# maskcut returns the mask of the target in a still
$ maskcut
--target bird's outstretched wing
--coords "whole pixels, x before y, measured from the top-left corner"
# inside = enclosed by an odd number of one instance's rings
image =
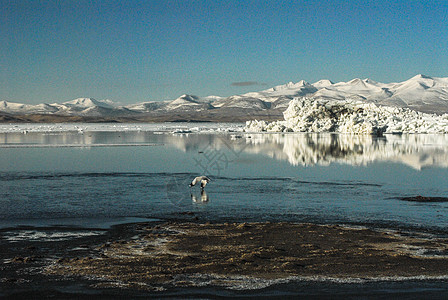
[[[199,177],[195,177],[190,184],[190,187],[195,186],[199,181],[201,184],[201,188],[204,188],[205,186],[210,180],[211,179],[206,176],[197,176]]]

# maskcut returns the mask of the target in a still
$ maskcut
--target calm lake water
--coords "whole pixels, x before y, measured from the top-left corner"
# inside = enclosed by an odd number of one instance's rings
[[[229,133],[180,133],[160,132],[156,131],[99,131],[29,132],[0,133],[0,227],[24,225],[71,225],[99,227],[116,222],[123,222],[148,218],[177,218],[184,212],[194,212],[200,219],[216,221],[236,220],[243,221],[279,220],[301,222],[367,224],[390,227],[423,228],[445,230],[448,224],[448,203],[419,203],[403,201],[398,198],[409,196],[448,196],[448,135],[391,135],[382,137],[324,134],[253,134],[237,132]],[[188,184],[196,175],[209,175],[212,180],[203,193],[197,188],[189,189]]]

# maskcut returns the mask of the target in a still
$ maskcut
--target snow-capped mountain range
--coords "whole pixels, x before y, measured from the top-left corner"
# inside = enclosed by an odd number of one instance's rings
[[[296,83],[289,83],[260,91],[226,97],[213,96],[201,97],[185,94],[174,100],[145,102],[123,106],[117,105],[109,100],[97,100],[90,98],[81,98],[61,103],[31,105],[4,101],[0,101],[0,113],[12,115],[28,115],[32,114],[112,118],[117,117],[137,117],[143,115],[178,115],[182,120],[182,115],[189,114],[189,116],[200,113],[202,117],[208,113],[215,115],[236,114],[255,115],[262,112],[281,117],[292,99],[298,97],[305,97],[318,100],[359,100],[379,105],[401,107],[429,113],[448,113],[448,78],[430,77],[423,75],[417,75],[405,81],[397,83],[382,83],[369,79],[354,79],[347,82],[334,83],[328,80],[321,80],[311,84],[303,80]]]

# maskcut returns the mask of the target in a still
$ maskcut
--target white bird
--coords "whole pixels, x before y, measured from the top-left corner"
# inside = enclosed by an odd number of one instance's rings
[[[189,186],[191,187],[195,186],[199,181],[200,183],[201,189],[204,189],[206,185],[210,180],[211,182],[210,178],[209,178],[205,176],[199,176],[195,178],[194,178],[192,182],[191,182]]]

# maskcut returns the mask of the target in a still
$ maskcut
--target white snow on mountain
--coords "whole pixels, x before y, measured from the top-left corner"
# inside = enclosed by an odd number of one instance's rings
[[[62,105],[64,105],[70,107],[89,108],[97,106],[97,107],[112,108],[113,108],[113,106],[103,101],[98,101],[92,98],[79,98],[74,100],[62,103]]]
[[[172,101],[148,101],[150,102],[145,102],[124,106],[129,110],[137,113],[141,113],[153,111],[163,107],[169,104]]]
[[[320,80],[312,84],[314,87],[318,89],[318,90],[332,85],[333,84],[335,84],[331,81],[326,79],[321,79],[323,80]]]
[[[392,93],[391,97],[383,99],[378,103],[388,105],[401,106],[423,111],[434,112],[440,111],[447,112],[448,94],[448,78],[433,78],[422,75],[417,75],[409,80],[392,86],[389,89]]]
[[[317,103],[332,101],[338,101],[347,102],[349,106],[373,103],[378,107],[388,106],[392,107],[407,108],[421,112],[442,114],[448,112],[448,78],[429,77],[421,74],[402,82],[394,83],[382,83],[369,79],[362,79],[356,78],[350,81],[334,83],[326,79],[320,80],[312,84],[302,80],[296,83],[291,82],[260,91],[226,97],[214,96],[201,97],[185,94],[174,100],[145,102],[121,106],[114,103],[110,100],[96,100],[92,98],[80,98],[61,103],[31,105],[4,101],[0,101],[0,112],[12,114],[48,114],[94,116],[125,116],[146,113],[153,113],[163,114],[187,112],[206,112],[213,109],[215,115],[220,110],[223,114],[242,109],[249,117],[251,109],[255,112],[274,110],[278,113],[287,109],[292,99],[305,97]]]
[[[304,80],[302,80],[296,83],[290,82],[284,85],[280,85],[258,92],[252,92],[243,94],[243,96],[260,99],[264,101],[271,102],[275,101],[279,97],[284,96],[292,98],[299,96],[304,96],[316,92],[318,89]]]
[[[210,104],[210,103],[205,102],[200,98],[196,96],[184,94],[167,105],[161,108],[168,111],[179,110],[195,110],[193,111],[208,109],[213,108]]]
[[[217,96],[213,95],[209,95],[211,96],[208,96],[200,98],[202,102],[204,102],[211,103],[222,99],[226,97]]]
[[[97,102],[105,104],[109,106],[110,107],[118,107],[119,105],[113,101],[109,99],[105,99],[101,100],[97,100]]]
[[[0,111],[3,112],[14,114],[20,113],[23,114],[27,114],[34,113],[38,114],[45,113],[53,113],[58,111],[58,108],[48,104],[40,104],[34,105],[17,103],[4,101],[0,101]]]
[[[231,108],[250,109],[259,110],[268,109],[270,105],[264,101],[263,101],[258,98],[254,97],[250,97],[246,95],[242,96],[233,96],[215,101],[214,103],[213,101],[213,106],[219,108]]]
[[[394,106],[409,108],[425,112],[448,112],[448,78],[429,77],[421,74],[415,76],[405,82],[384,84],[370,79],[361,79],[357,78],[347,82],[340,82],[320,88],[317,92],[309,96],[315,99],[344,100],[362,100],[367,102],[371,102],[383,105]]]

